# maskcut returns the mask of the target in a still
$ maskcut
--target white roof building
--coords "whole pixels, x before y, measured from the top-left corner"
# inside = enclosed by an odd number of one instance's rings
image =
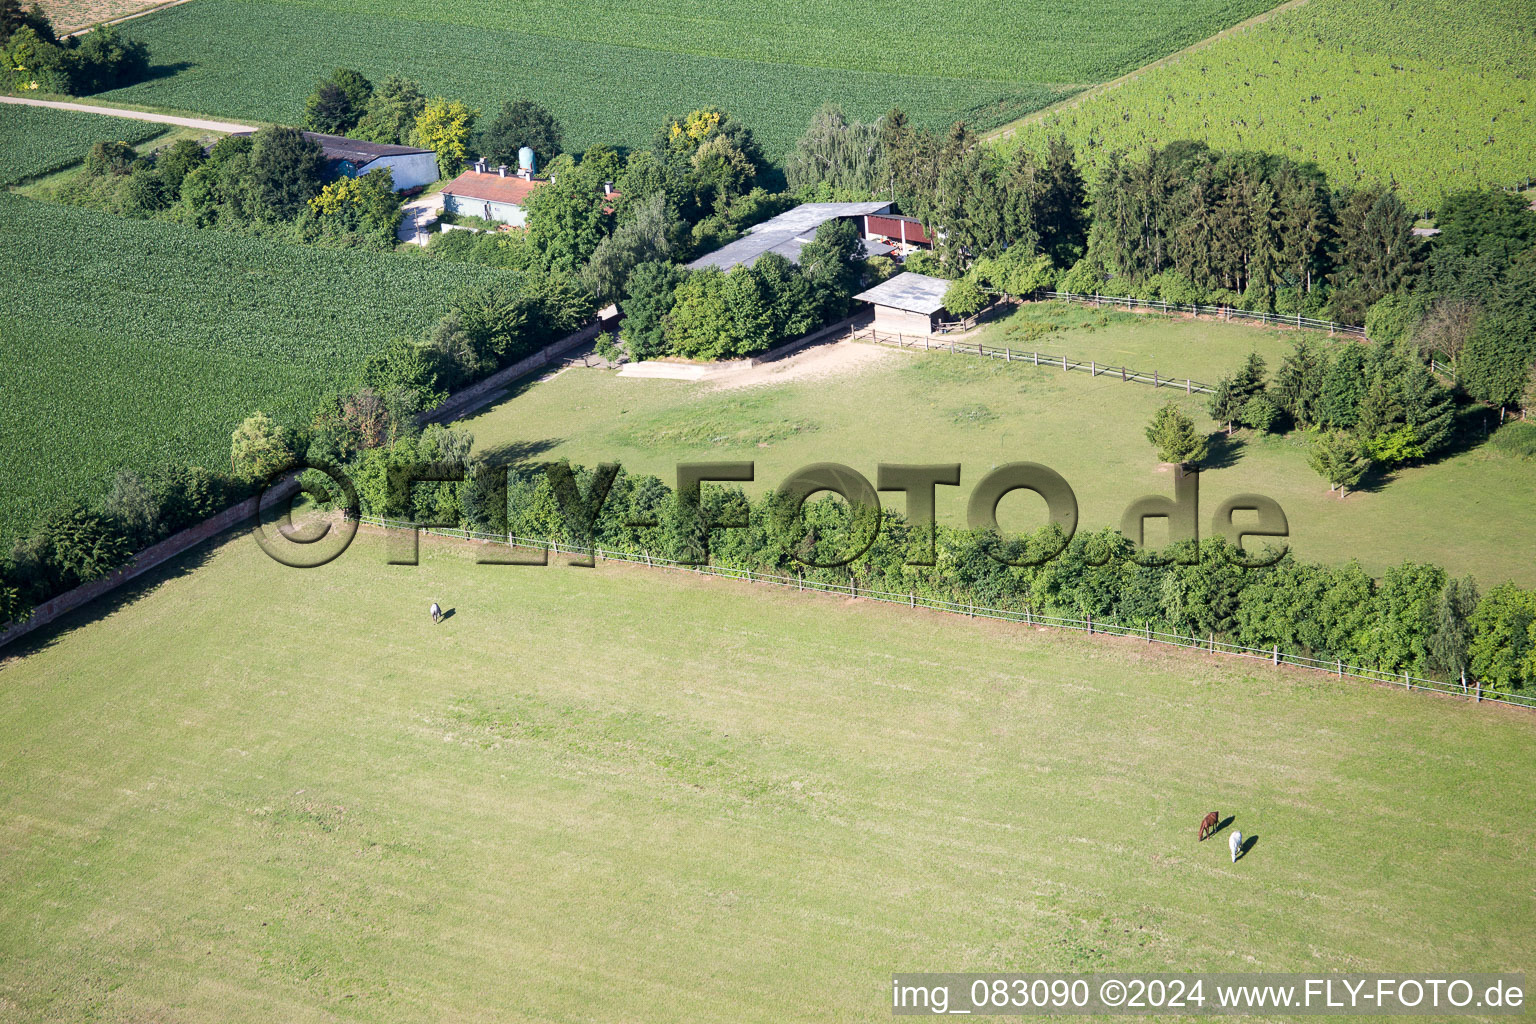
[[[750,265],[766,252],[775,252],[796,263],[804,245],[814,240],[816,232],[824,223],[840,219],[854,219],[858,225],[861,238],[869,236],[865,220],[868,216],[887,212],[893,204],[887,200],[855,203],[817,203],[803,204],[751,228],[745,236],[697,259],[688,264],[689,269],[712,267],[727,270],[739,265]],[[877,251],[890,252],[890,247],[881,243],[865,243],[873,255]]]

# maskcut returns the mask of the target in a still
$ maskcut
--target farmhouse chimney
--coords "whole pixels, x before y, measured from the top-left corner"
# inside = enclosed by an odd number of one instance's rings
[[[501,178],[505,178],[507,175],[507,169],[508,169],[506,164],[501,164],[498,168],[498,173]]]
[[[613,181],[606,181],[604,184],[604,193],[605,197],[613,192]]]

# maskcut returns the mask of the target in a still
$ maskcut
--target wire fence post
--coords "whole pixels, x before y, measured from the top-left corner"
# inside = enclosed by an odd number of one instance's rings
[[[1274,645],[1272,653],[1272,664],[1277,667],[1280,661],[1279,656],[1278,645]]]

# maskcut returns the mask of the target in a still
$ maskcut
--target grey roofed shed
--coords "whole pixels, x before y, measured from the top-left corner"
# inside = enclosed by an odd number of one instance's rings
[[[873,303],[875,310],[875,329],[908,334],[931,334],[934,328],[933,317],[944,309],[944,297],[952,282],[920,274],[905,272],[859,294],[855,298]]]
[[[697,259],[688,264],[689,269],[716,267],[724,271],[741,264],[750,265],[766,252],[775,252],[796,263],[803,246],[814,239],[815,232],[823,224],[836,219],[859,217],[885,212],[892,206],[890,202],[871,201],[855,203],[813,203],[800,205],[750,229],[747,235]]]

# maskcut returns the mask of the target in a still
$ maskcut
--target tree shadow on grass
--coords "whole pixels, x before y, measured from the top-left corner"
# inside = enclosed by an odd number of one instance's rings
[[[1205,471],[1229,468],[1237,463],[1247,445],[1246,439],[1238,436],[1227,436],[1223,430],[1210,437],[1207,456],[1200,464],[1200,468]]]
[[[559,438],[548,438],[539,440],[511,442],[483,449],[478,455],[488,465],[513,469],[524,468],[532,463],[541,455],[556,447],[564,441]]]
[[[242,522],[64,615],[0,648],[0,663],[13,658],[22,658],[55,646],[66,636],[118,611],[150,593],[168,581],[190,575],[208,563],[217,549],[226,543],[236,539],[248,530],[249,522]]]
[[[198,66],[195,62],[185,61],[150,65],[142,76],[124,85],[131,85],[173,77]]]

